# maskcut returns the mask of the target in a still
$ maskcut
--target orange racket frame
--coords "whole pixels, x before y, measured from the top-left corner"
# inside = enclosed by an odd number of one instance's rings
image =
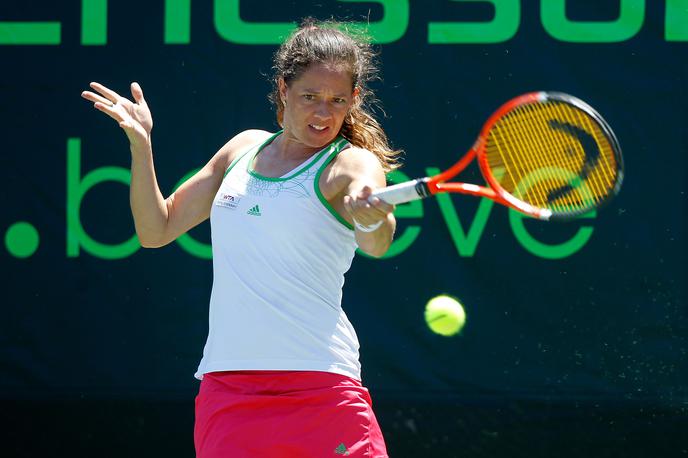
[[[458,193],[489,198],[497,202],[539,219],[545,220],[556,219],[562,220],[571,219],[585,212],[574,214],[555,214],[552,210],[533,206],[513,196],[502,187],[488,165],[486,150],[487,137],[494,125],[505,115],[521,105],[544,102],[552,100],[568,103],[585,112],[600,126],[613,149],[618,169],[616,183],[604,202],[606,202],[619,192],[623,176],[623,163],[617,139],[606,121],[591,107],[575,97],[563,93],[539,91],[523,94],[507,102],[500,107],[488,118],[472,148],[453,166],[434,176],[422,178],[376,190],[371,197],[377,197],[386,202],[396,204],[427,197],[442,192]],[[481,172],[489,187],[475,184],[447,181],[459,174],[476,158]],[[599,202],[594,208],[601,206],[603,202]]]

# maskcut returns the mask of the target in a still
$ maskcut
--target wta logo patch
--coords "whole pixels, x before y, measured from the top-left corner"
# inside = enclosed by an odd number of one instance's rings
[[[234,210],[237,208],[240,201],[241,197],[226,193],[221,193],[215,202],[215,206],[216,205]]]

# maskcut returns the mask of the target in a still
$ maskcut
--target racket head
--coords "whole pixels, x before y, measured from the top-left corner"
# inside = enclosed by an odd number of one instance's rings
[[[473,148],[482,173],[489,185],[504,203],[526,214],[545,220],[570,220],[605,205],[619,192],[624,175],[622,154],[617,138],[603,117],[586,103],[570,95],[559,92],[532,92],[515,98],[504,104],[489,118]]]

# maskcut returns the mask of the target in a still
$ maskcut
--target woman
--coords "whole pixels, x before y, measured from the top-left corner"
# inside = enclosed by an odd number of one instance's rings
[[[248,130],[235,136],[216,153],[206,166],[165,200],[156,182],[151,145],[152,118],[138,83],[131,84],[134,103],[95,82],[81,95],[119,123],[129,139],[132,158],[131,203],[137,234],[143,247],[162,247],[209,217],[211,221],[214,276],[210,305],[209,335],[196,376],[202,380],[196,403],[195,447],[198,457],[321,457],[343,455],[354,457],[386,457],[385,445],[366,390],[361,384],[357,336],[341,307],[342,286],[356,247],[373,256],[383,255],[391,243],[395,227],[392,206],[370,196],[373,189],[385,186],[385,173],[398,165],[381,127],[362,107],[371,95],[365,83],[374,75],[369,45],[328,24],[316,24],[309,19],[284,42],[275,55],[273,101],[281,131]]]

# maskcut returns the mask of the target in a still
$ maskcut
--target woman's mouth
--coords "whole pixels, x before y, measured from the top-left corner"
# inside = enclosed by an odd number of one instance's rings
[[[316,124],[309,124],[309,126],[310,128],[318,133],[322,133],[329,129],[327,128],[329,127],[325,126]]]

